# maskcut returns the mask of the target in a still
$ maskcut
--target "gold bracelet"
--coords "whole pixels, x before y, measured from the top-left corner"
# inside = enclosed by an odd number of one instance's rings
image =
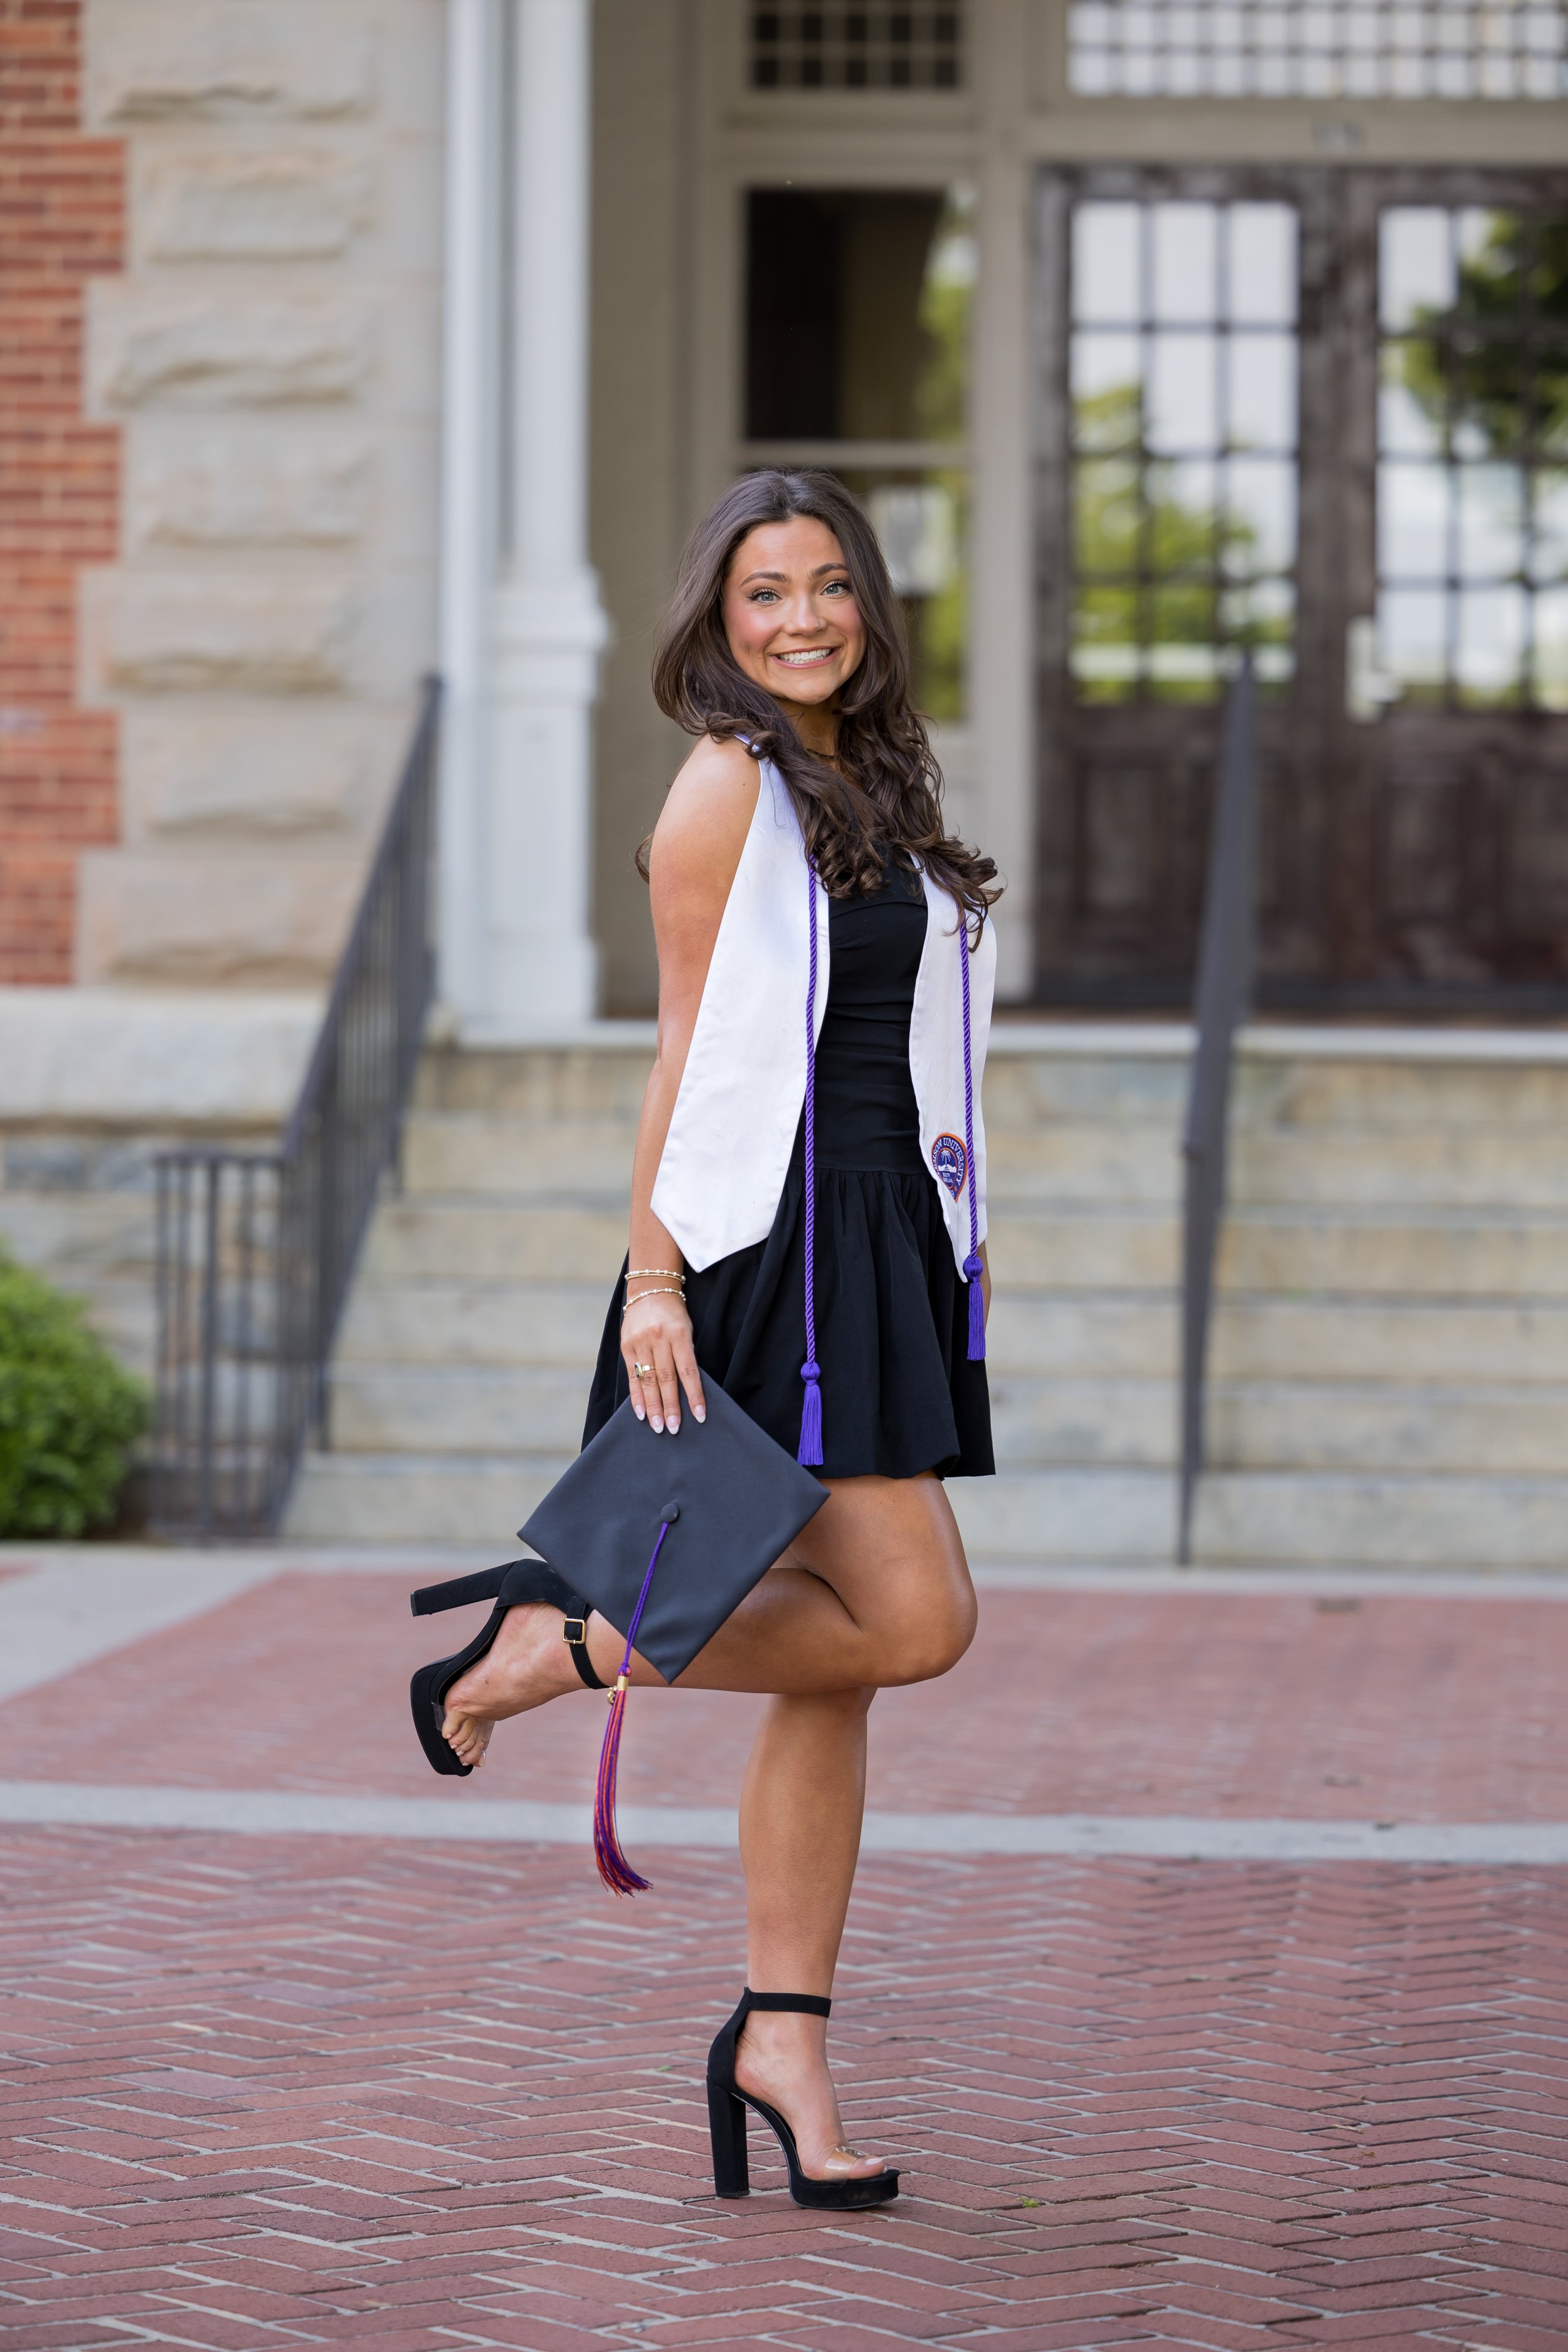
[[[673,1286],[653,1286],[642,1292],[627,1297],[620,1314],[623,1320],[630,1306],[652,1296],[669,1295],[684,1298],[684,1291]]]
[[[645,1276],[664,1276],[672,1281],[685,1282],[685,1269],[641,1268],[628,1268],[626,1275],[623,1277],[624,1281]]]

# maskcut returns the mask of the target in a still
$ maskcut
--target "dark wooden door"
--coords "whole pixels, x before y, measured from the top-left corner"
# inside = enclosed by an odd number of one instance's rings
[[[1043,1002],[1132,1005],[1184,1003],[1190,992],[1224,678],[1237,645],[1250,644],[1262,677],[1262,994],[1275,1003],[1416,1010],[1568,1003],[1568,175],[1108,170],[1044,175],[1038,214],[1042,341],[1038,507],[1042,791],[1037,989]]]

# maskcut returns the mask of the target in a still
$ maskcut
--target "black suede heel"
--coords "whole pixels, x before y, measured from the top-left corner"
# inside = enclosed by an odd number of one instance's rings
[[[563,1634],[580,1678],[589,1688],[605,1689],[589,1659],[585,1639],[590,1607],[545,1562],[526,1559],[416,1591],[409,1599],[414,1615],[433,1614],[488,1599],[496,1602],[489,1620],[465,1650],[416,1669],[411,1683],[411,1705],[416,1730],[428,1761],[438,1774],[468,1777],[473,1768],[461,1762],[441,1734],[447,1693],[462,1674],[489,1653],[510,1607],[541,1601],[561,1609],[566,1621]]]
[[[750,2194],[746,2107],[753,2108],[773,2129],[785,2155],[792,2199],[800,2206],[836,2210],[863,2210],[882,2204],[899,2195],[900,2173],[892,2167],[865,2179],[818,2180],[804,2175],[793,2130],[781,2113],[740,2087],[735,2077],[736,2044],[746,2018],[754,2011],[829,2016],[832,2003],[822,1996],[756,1993],[746,1988],[737,2009],[713,2041],[708,2060],[707,2084],[715,2195],[729,2198]]]

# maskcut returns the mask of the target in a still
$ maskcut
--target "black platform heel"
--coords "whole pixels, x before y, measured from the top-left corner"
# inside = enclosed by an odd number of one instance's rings
[[[899,2195],[899,2171],[891,2168],[863,2179],[818,2180],[804,2175],[792,2126],[774,2108],[741,2088],[734,2077],[737,2039],[748,2016],[754,2011],[829,2017],[831,2000],[818,1996],[752,1992],[747,1987],[737,2008],[713,2041],[708,2060],[707,2084],[715,2192],[721,2198],[737,2198],[750,2193],[746,2108],[752,2107],[773,2129],[784,2151],[788,2168],[791,2196],[797,2205],[834,2210],[863,2210],[882,2204]]]
[[[468,1777],[473,1768],[461,1762],[441,1734],[447,1693],[461,1675],[490,1651],[510,1607],[542,1601],[562,1610],[566,1621],[563,1634],[579,1676],[587,1687],[603,1690],[605,1686],[592,1666],[585,1638],[590,1607],[545,1562],[524,1559],[416,1591],[410,1597],[411,1612],[419,1617],[490,1599],[497,1603],[487,1622],[466,1649],[417,1669],[411,1681],[411,1703],[415,1727],[427,1760],[439,1774]]]

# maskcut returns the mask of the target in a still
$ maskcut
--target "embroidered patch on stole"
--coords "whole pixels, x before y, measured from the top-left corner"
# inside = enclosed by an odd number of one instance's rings
[[[942,1133],[934,1139],[931,1150],[931,1159],[935,1174],[956,1201],[962,1193],[967,1174],[967,1157],[963,1141],[950,1133]]]

